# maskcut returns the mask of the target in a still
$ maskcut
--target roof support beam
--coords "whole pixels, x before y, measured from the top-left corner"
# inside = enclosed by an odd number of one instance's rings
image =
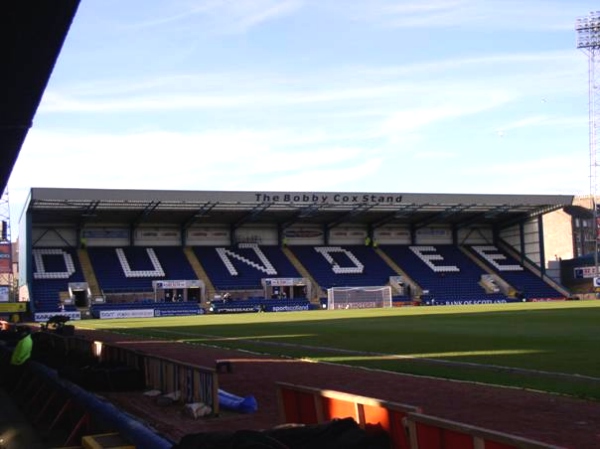
[[[457,215],[466,210],[476,205],[470,204],[456,204],[449,207],[443,211],[435,214],[426,219],[421,221],[416,224],[416,229],[423,228],[433,223],[442,222],[453,215]]]
[[[310,218],[316,215],[322,206],[316,203],[312,203],[304,207],[300,208],[294,215],[292,218],[281,224],[281,230],[284,231],[298,221],[298,219],[303,219]]]
[[[157,200],[153,200],[147,204],[140,214],[133,220],[131,225],[133,230],[138,227],[144,220],[147,217],[156,209],[158,208],[161,202]]]
[[[235,223],[233,224],[233,228],[236,229],[244,224],[248,222],[254,221],[259,215],[270,207],[274,204],[272,201],[265,201],[255,206],[248,214],[247,214]]]
[[[207,216],[211,210],[217,206],[218,202],[207,202],[201,207],[182,224],[182,231],[186,231],[188,229],[198,220],[203,217]]]
[[[565,205],[554,205],[543,208],[537,209],[534,211],[528,212],[524,212],[515,218],[513,214],[511,219],[503,221],[498,223],[499,228],[502,229],[527,221],[529,219],[538,217],[557,210],[562,209]]]
[[[415,212],[425,205],[409,204],[405,204],[400,206],[398,210],[377,221],[372,223],[374,229],[381,227],[388,223],[400,218],[408,217]]]
[[[83,228],[86,222],[90,221],[92,219],[96,216],[96,210],[100,204],[100,200],[93,200],[85,207],[80,215],[80,219],[78,227]]]
[[[361,214],[366,212],[375,206],[372,204],[362,203],[355,205],[353,209],[349,212],[341,216],[337,219],[332,222],[328,223],[327,228],[329,230]]]
[[[254,207],[251,211],[236,222],[230,224],[230,240],[232,244],[236,244],[238,242],[235,238],[235,231],[244,224],[248,222],[254,221],[259,215],[275,203],[271,201],[264,201]]]

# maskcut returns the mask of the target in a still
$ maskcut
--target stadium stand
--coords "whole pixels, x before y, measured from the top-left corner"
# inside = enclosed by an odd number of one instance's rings
[[[480,285],[481,277],[487,273],[462,252],[458,246],[451,245],[421,246],[385,245],[380,248],[412,278],[421,288],[423,292],[422,296],[426,300],[433,299],[437,302],[450,301],[486,301],[507,299],[501,292],[489,293]]]
[[[89,287],[86,301],[69,291],[77,305],[117,301],[125,303],[143,299],[166,300],[168,295],[184,296],[204,304],[230,291],[235,299],[308,296],[311,301],[323,300],[326,288],[337,287],[393,286],[394,304],[411,304],[424,289],[437,299],[445,298],[449,301],[493,301],[507,294],[508,284],[530,296],[552,298],[565,297],[554,292],[533,290],[545,284],[539,278],[508,280],[511,273],[499,275],[472,250],[466,258],[458,244],[474,246],[510,241],[512,251],[526,253],[522,256],[543,275],[547,266],[541,237],[518,244],[518,237],[543,231],[538,224],[543,215],[572,203],[571,196],[447,195],[398,194],[372,195],[324,193],[272,194],[261,192],[241,192],[145,191],[33,188],[26,212],[31,219],[25,227],[19,250],[25,255],[20,286],[24,302],[30,301],[29,313],[51,310],[70,282],[83,280]],[[58,286],[46,299],[34,274],[40,271],[49,279],[51,271],[37,270],[31,249],[59,249],[64,246],[73,259],[74,272],[64,263],[63,271],[70,279],[56,279]],[[284,289],[264,279],[286,279]],[[82,227],[82,211],[95,211],[85,221]],[[54,233],[45,232],[50,227],[57,227],[56,216],[61,224]],[[181,288],[173,282],[179,280],[191,281]],[[168,284],[154,289],[159,280]]]
[[[75,250],[68,248],[45,248],[41,249],[35,249],[32,251],[35,269],[33,278],[32,289],[32,294],[36,302],[36,307],[39,312],[51,312],[60,311],[60,292],[68,291],[68,286],[69,282],[84,282],[84,278],[80,267],[78,258]]]
[[[181,246],[159,246],[157,247],[152,247],[165,273],[165,278],[170,279],[196,279],[196,275],[185,255]]]
[[[565,296],[553,288],[533,273],[528,270],[515,259],[497,247],[492,245],[471,246],[469,249],[484,263],[493,271],[504,280],[516,291],[517,295],[520,299],[532,300],[539,299],[563,299]]]
[[[205,270],[216,289],[221,291],[244,290],[262,290],[261,279],[269,277],[300,277],[300,275],[278,246],[260,246],[253,244],[241,245],[233,247],[194,247],[194,253]]]
[[[388,284],[390,276],[394,276],[398,274],[380,258],[372,247],[357,245],[349,246],[291,246],[290,249],[298,259],[323,289],[338,286],[382,286]]]
[[[562,298],[561,294],[495,246],[473,246],[465,248],[471,258],[457,245],[383,245],[378,248],[421,289],[419,293],[423,304],[508,301],[544,298]],[[198,305],[166,303],[153,295],[153,280],[184,279],[195,280],[197,277],[181,246],[152,247],[94,247],[87,250],[102,293],[113,296],[123,310],[148,307],[151,302],[159,315],[194,314],[200,313]],[[218,291],[264,291],[263,278],[298,278],[300,274],[280,247],[273,245],[242,244],[234,247],[193,247],[193,253]],[[302,266],[322,288],[364,286],[381,286],[389,284],[390,277],[399,275],[372,247],[361,245],[333,246],[296,245],[288,248]],[[34,291],[38,313],[59,311],[60,293],[68,290],[69,282],[85,282],[76,250],[66,248],[45,248],[33,250],[33,255],[36,268],[34,275]],[[243,301],[213,302],[210,310],[218,313],[248,311],[299,310],[310,309],[307,298],[282,299],[276,305],[260,294],[245,297]],[[513,288],[514,295],[486,289],[481,279],[493,272]],[[101,311],[116,310],[116,306],[109,304],[95,304],[90,310],[93,317],[98,317]],[[118,300],[118,293],[140,292],[142,298]],[[395,305],[410,304],[410,297],[405,294],[393,296]],[[73,310],[74,306],[69,305],[66,310]]]
[[[97,248],[88,248],[88,253],[101,289],[106,293],[129,291],[152,291],[152,280],[164,279],[166,275],[161,263],[156,256],[153,248],[137,247],[118,248],[110,247],[101,247]]]

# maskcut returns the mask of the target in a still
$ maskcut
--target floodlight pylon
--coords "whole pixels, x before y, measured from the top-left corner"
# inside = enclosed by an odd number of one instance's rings
[[[600,74],[600,11],[592,11],[586,16],[577,18],[575,26],[576,34],[576,47],[586,54],[588,58],[589,132],[589,185],[594,224],[594,249],[595,277],[600,277],[598,255],[600,241],[598,221],[599,215],[597,200],[598,182],[598,152],[600,133],[600,82],[598,78]]]

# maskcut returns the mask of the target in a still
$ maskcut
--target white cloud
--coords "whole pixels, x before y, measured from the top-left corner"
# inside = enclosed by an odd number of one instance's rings
[[[531,30],[560,30],[573,29],[576,17],[582,14],[575,3],[566,4],[562,1],[521,0],[426,0],[419,2],[411,0],[374,0],[367,2],[355,0],[350,7],[345,5],[344,11],[350,11],[356,21],[368,20],[387,27],[408,28],[431,28],[466,27],[482,30],[506,30],[510,29]]]
[[[425,151],[419,152],[413,155],[414,159],[433,160],[439,161],[442,160],[455,159],[458,155],[454,152],[450,151],[430,150],[432,151]]]
[[[532,71],[539,75],[547,75],[547,73],[541,73],[540,67],[551,67],[555,69],[564,69],[567,64],[576,64],[585,65],[585,60],[577,51],[557,50],[526,52],[497,52],[475,56],[453,57],[446,56],[396,65],[358,67],[355,71],[369,75],[384,77],[415,76],[438,74],[445,76],[449,73],[454,73],[458,71],[478,73],[485,70],[485,74],[489,70],[495,71],[499,68],[508,73],[525,71],[528,75]]]
[[[284,170],[321,170],[325,167],[360,161],[361,149],[335,146],[319,147],[298,151],[291,148],[287,152],[280,149],[288,144],[297,143],[291,134],[234,130],[226,132],[183,133],[167,132],[151,132],[128,135],[104,134],[84,134],[32,131],[15,167],[11,180],[12,186],[29,185],[35,180],[35,184],[53,186],[112,187],[133,188],[142,184],[166,187],[170,185],[187,184],[189,180],[210,179],[219,184],[218,175],[227,174],[235,178],[276,174]],[[54,160],[61,161],[58,172],[46,169]],[[115,183],[115,186],[107,186],[106,183]]]
[[[204,21],[201,27],[202,31],[209,29],[214,33],[222,34],[237,33],[244,33],[255,27],[291,14],[303,6],[303,2],[299,0],[196,0],[192,1],[171,1],[162,5],[160,10],[152,10],[146,13],[149,17],[143,20],[139,20],[132,24],[127,24],[125,28],[137,29],[156,28],[171,24],[182,24],[194,19]]]
[[[236,17],[236,20],[229,29],[239,32],[244,32],[265,22],[289,15],[299,9],[303,4],[297,0],[279,0],[277,1],[260,2],[260,8],[257,8],[256,2],[230,2],[231,5],[235,5],[237,10],[241,4],[250,3],[252,7],[248,9],[244,8]]]
[[[576,117],[554,117],[542,115],[535,116],[531,116],[522,118],[502,125],[498,128],[498,132],[504,133],[508,131],[526,128],[551,127],[569,128],[576,127],[582,127],[587,126],[588,120],[588,116],[583,115]]]
[[[587,183],[581,181],[587,176],[585,155],[575,153],[567,148],[564,155],[551,155],[539,157],[528,157],[526,153],[519,159],[506,159],[499,155],[493,162],[487,161],[483,164],[477,162],[460,170],[461,175],[456,179],[464,179],[479,186],[482,193],[508,193],[521,194],[525,192],[529,194],[565,194],[584,195],[588,193]]]
[[[428,107],[420,107],[412,105],[406,109],[394,112],[384,121],[381,127],[382,134],[395,134],[415,131],[442,121],[465,117],[500,107],[513,99],[510,93],[499,91],[471,89],[461,86],[451,89],[438,89],[430,98],[420,101],[429,103]]]
[[[173,94],[166,95],[156,94],[149,94],[142,96],[120,97],[101,99],[87,98],[75,98],[53,92],[46,93],[44,104],[40,107],[41,112],[111,113],[133,111],[155,111],[220,108],[228,108],[246,105],[255,104],[256,97],[251,95],[195,95]]]
[[[146,28],[153,28],[175,22],[180,22],[191,18],[198,15],[203,15],[209,13],[217,8],[221,2],[218,0],[204,0],[190,3],[188,2],[169,2],[168,9],[157,11],[151,11],[150,14],[155,16],[141,21],[137,21],[126,25],[125,28],[139,29]]]
[[[315,114],[359,114],[363,111],[379,111],[389,115],[389,103],[415,103],[417,98],[443,102],[453,91],[464,92],[472,91],[489,98],[489,92],[512,97],[539,94],[539,98],[583,89],[582,74],[572,68],[577,61],[584,67],[584,58],[575,59],[576,52],[549,52],[536,54],[512,54],[467,58],[434,60],[397,66],[343,67],[335,70],[315,68],[301,73],[287,74],[285,70],[268,72],[259,70],[240,73],[211,72],[164,75],[133,80],[121,79],[94,81],[85,84],[51,87],[45,94],[39,113],[103,113],[207,110],[230,110],[289,107],[315,107]]]

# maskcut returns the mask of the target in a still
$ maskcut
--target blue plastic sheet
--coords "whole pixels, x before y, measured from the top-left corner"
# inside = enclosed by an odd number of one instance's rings
[[[252,413],[257,412],[258,406],[256,399],[251,395],[245,397],[241,397],[225,391],[219,388],[218,392],[219,400],[219,404],[221,408],[230,410],[235,411],[241,413]]]

